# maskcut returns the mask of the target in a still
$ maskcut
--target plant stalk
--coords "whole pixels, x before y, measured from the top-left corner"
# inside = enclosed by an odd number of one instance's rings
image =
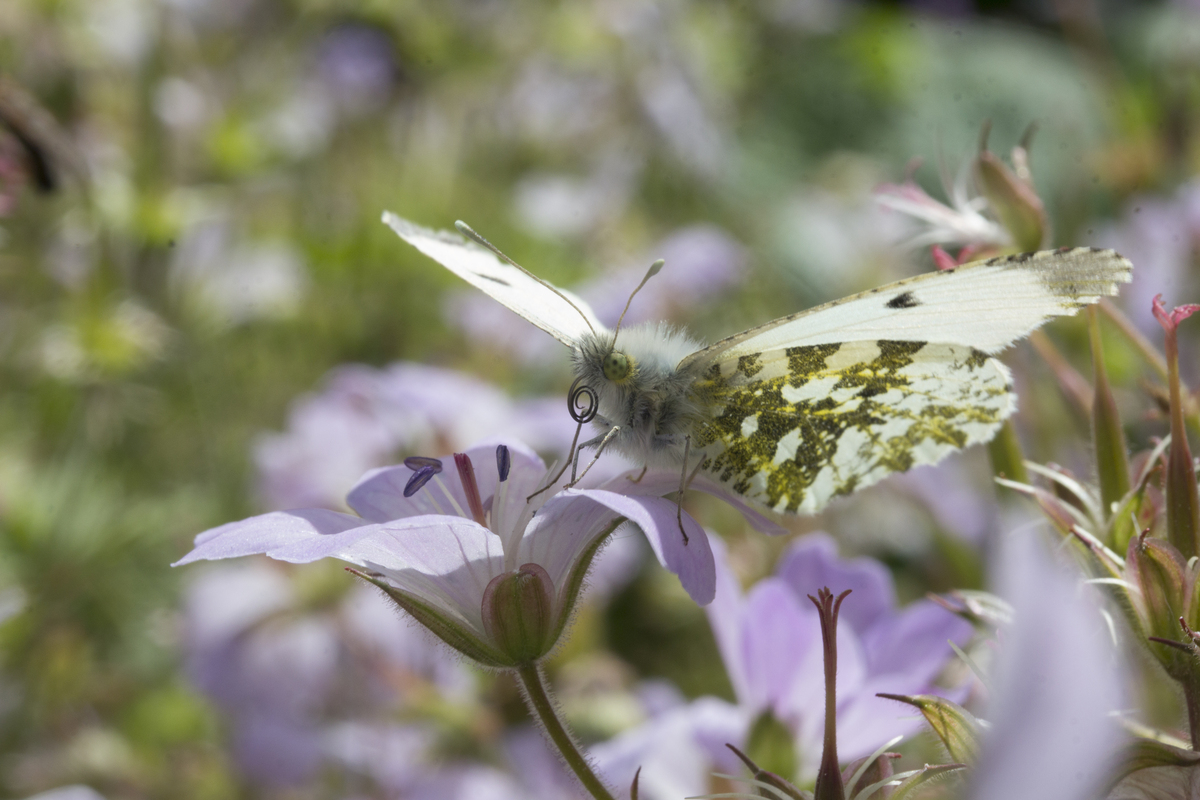
[[[527,705],[551,744],[584,787],[595,800],[615,800],[614,796],[596,775],[557,713],[540,668],[537,664],[531,663],[518,668],[517,675]]]

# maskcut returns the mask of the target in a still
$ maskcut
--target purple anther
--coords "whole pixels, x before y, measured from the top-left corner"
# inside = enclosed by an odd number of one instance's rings
[[[500,482],[505,482],[508,478],[511,467],[511,458],[509,450],[506,445],[501,444],[496,447],[496,456],[498,473]]]
[[[405,459],[403,463],[407,467],[415,472],[419,471],[423,468],[430,468],[436,473],[442,472],[442,460],[431,457],[413,456]]]
[[[440,463],[438,468],[428,465],[419,467],[409,479],[403,491],[403,497],[409,498],[422,488],[435,475],[440,471]]]

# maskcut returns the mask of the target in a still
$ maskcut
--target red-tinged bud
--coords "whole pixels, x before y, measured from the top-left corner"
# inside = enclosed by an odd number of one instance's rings
[[[1167,312],[1162,301],[1162,295],[1157,295],[1151,309],[1165,331],[1165,349],[1167,358],[1172,440],[1167,459],[1166,483],[1167,527],[1168,538],[1187,559],[1200,554],[1200,495],[1197,490],[1195,470],[1184,423],[1184,410],[1178,364],[1177,328],[1179,323],[1200,308],[1200,305],[1184,305]]]
[[[882,786],[869,794],[861,794],[866,788],[888,781],[894,774],[892,761],[901,757],[900,753],[882,753],[876,757],[870,756],[853,761],[841,772],[847,795],[858,800],[884,800],[891,794],[891,788]]]
[[[986,198],[1003,227],[1007,230],[1018,250],[1031,251],[1044,247],[1048,229],[1046,211],[1032,184],[1021,179],[992,153],[984,149],[977,157],[975,166],[979,189]]]
[[[483,626],[491,644],[511,659],[514,665],[533,664],[554,646],[556,628],[553,582],[545,569],[537,564],[529,563],[512,572],[497,576],[490,581],[483,594],[482,611]]]
[[[1180,629],[1178,621],[1184,610],[1186,563],[1176,548],[1166,541],[1154,538],[1144,532],[1130,541],[1126,557],[1126,579],[1137,588],[1139,597],[1133,599],[1146,636],[1178,641]],[[1174,649],[1154,645],[1151,649],[1173,677],[1180,678],[1190,675],[1191,670],[1183,663]]]
[[[959,262],[942,248],[940,245],[933,245],[931,249],[931,255],[937,270],[942,271],[951,270],[959,266]]]

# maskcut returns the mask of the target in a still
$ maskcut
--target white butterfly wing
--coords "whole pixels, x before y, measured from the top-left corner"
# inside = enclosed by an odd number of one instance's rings
[[[988,354],[998,352],[1054,317],[1073,314],[1081,307],[1116,293],[1119,284],[1131,281],[1132,263],[1113,251],[1081,247],[1000,257],[965,265],[956,269],[924,274],[833,302],[756,327],[716,343],[684,359],[679,368],[695,363],[732,359],[784,348],[867,340],[931,342],[969,346]]]
[[[570,347],[574,347],[584,333],[606,331],[587,303],[572,293],[557,288],[515,265],[503,262],[490,251],[451,232],[429,230],[389,212],[384,212],[383,221],[408,243],[508,308]]]

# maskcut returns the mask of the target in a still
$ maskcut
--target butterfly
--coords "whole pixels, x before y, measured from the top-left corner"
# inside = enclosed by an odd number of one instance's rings
[[[608,445],[649,468],[696,469],[738,494],[782,513],[816,513],[830,501],[915,466],[935,463],[954,451],[991,440],[1016,407],[1010,371],[993,356],[1052,318],[1072,314],[1131,281],[1132,264],[1114,251],[1080,247],[998,257],[902,280],[763,324],[705,346],[675,327],[662,322],[608,330],[581,298],[532,275],[460,222],[457,227],[471,238],[429,230],[385,211],[383,221],[408,243],[569,347],[577,383],[589,388],[595,401],[597,438],[579,447]]]

